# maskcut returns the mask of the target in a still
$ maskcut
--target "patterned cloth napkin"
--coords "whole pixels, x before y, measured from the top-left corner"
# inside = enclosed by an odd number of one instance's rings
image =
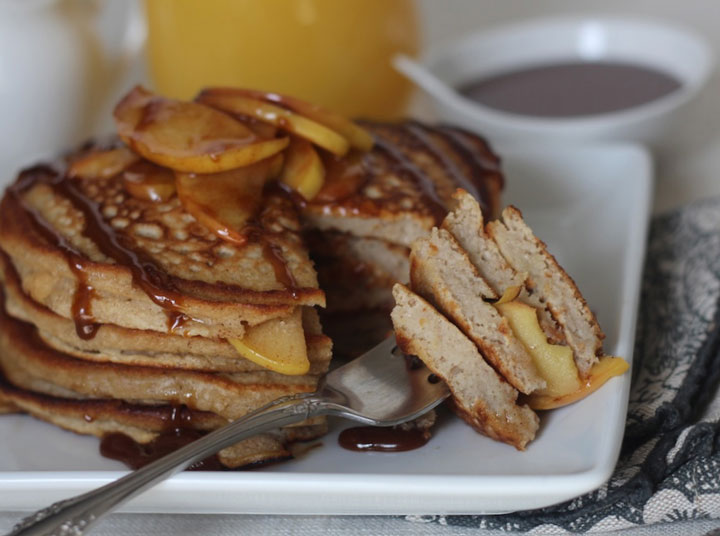
[[[424,516],[412,519],[450,525],[512,531],[530,531],[534,534],[611,531],[667,522],[720,518],[720,395],[717,388],[720,368],[720,198],[701,201],[655,219],[651,226],[643,284],[631,393],[624,442],[619,462],[611,479],[598,490],[565,503],[548,508],[496,516]]]

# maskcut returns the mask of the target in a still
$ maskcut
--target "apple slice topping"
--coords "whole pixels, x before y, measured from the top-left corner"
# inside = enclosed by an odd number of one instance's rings
[[[331,203],[340,201],[358,191],[368,179],[368,174],[363,162],[362,152],[352,151],[345,156],[341,158],[325,153],[322,157],[325,170],[325,179],[322,187],[313,200],[323,203]]]
[[[185,209],[203,225],[211,230],[221,239],[241,245],[246,243],[247,238],[243,233],[243,229],[247,223],[257,212],[261,204],[263,188],[273,164],[273,159],[267,159],[251,165],[219,173],[207,175],[176,173],[176,184],[178,196]]]
[[[343,117],[298,99],[250,90],[213,89],[202,92],[195,103],[163,98],[139,86],[129,92],[116,107],[114,113],[118,134],[130,148],[88,157],[76,163],[72,173],[78,176],[106,176],[118,173],[137,161],[136,153],[147,160],[123,177],[126,189],[135,197],[152,201],[164,201],[176,192],[186,209],[221,238],[236,243],[244,243],[243,227],[259,208],[264,181],[275,178],[294,190],[308,202],[325,189],[325,196],[336,197],[357,188],[365,179],[361,150],[370,149],[374,140],[368,132]],[[331,188],[324,188],[328,171],[334,180]],[[174,171],[175,177],[173,182],[162,169]],[[283,136],[281,131],[292,135]]]
[[[210,88],[203,91],[200,96],[201,101],[205,98],[241,96],[276,104],[302,115],[335,131],[348,140],[351,147],[363,151],[368,151],[372,148],[374,141],[372,136],[368,131],[342,115],[330,111],[312,103],[293,97],[270,92],[264,92],[256,90],[237,88]]]
[[[284,152],[282,152],[277,154],[270,158],[270,162],[268,174],[268,179],[270,180],[279,178],[283,170],[285,162],[286,157]]]
[[[250,165],[282,151],[288,144],[288,138],[261,140],[250,128],[234,118],[213,108],[198,103],[178,101],[157,96],[141,87],[136,87],[117,105],[114,112],[118,133],[125,143],[136,152],[152,162],[180,172],[193,173],[217,173]]]
[[[629,368],[629,364],[623,359],[619,357],[603,356],[591,368],[587,378],[577,390],[567,393],[559,395],[554,395],[543,393],[533,393],[526,398],[526,402],[532,409],[539,410],[548,410],[568,405],[588,396],[598,389],[613,377],[623,375]]]
[[[140,158],[126,147],[119,148],[102,151],[92,152],[72,162],[69,167],[68,172],[68,176],[72,178],[87,179],[104,179],[112,177],[121,172]]]
[[[349,144],[346,138],[324,125],[292,111],[263,101],[238,94],[215,94],[203,92],[198,96],[197,101],[201,103],[225,112],[246,116],[268,123],[305,139],[339,156],[345,155],[349,149]]]
[[[512,301],[504,303],[494,304],[502,316],[507,319],[513,332],[528,350],[540,375],[546,382],[546,388],[533,393],[525,399],[532,409],[550,409],[563,406],[577,401],[587,396],[596,390],[612,377],[623,374],[629,367],[628,363],[617,357],[603,357],[592,368],[588,377],[584,382],[580,378],[574,360],[572,349],[566,346],[550,344],[539,324],[536,309],[521,302]]]
[[[325,172],[320,156],[309,141],[299,138],[292,138],[286,152],[285,162],[279,177],[280,181],[295,190],[306,200],[310,200],[314,198],[323,185]]]
[[[539,324],[535,308],[517,301],[496,304],[495,306],[502,316],[507,319],[513,332],[528,350],[531,355],[540,375],[547,382],[547,387],[540,392],[556,396],[577,390],[581,385],[574,359],[572,349],[566,346],[556,345],[548,343],[547,339]]]
[[[135,198],[154,202],[163,202],[168,200],[174,196],[176,192],[175,181],[175,176],[173,172],[167,168],[162,167],[145,160],[130,165],[123,173],[123,184],[126,191]]]
[[[243,339],[229,339],[229,341],[243,357],[267,369],[286,375],[301,375],[309,372],[310,364],[308,357],[304,331],[302,324],[302,310],[297,306],[290,316],[267,321],[255,326],[248,328]]]

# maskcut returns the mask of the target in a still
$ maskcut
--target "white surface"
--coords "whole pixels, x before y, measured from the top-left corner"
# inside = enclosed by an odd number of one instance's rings
[[[486,135],[497,147],[506,144],[525,144],[538,141],[558,143],[621,140],[654,144],[669,132],[677,113],[700,91],[712,70],[713,62],[711,49],[702,37],[691,32],[665,24],[637,18],[588,16],[570,17],[566,16],[528,20],[474,33],[443,46],[428,49],[422,61],[416,62],[405,57],[396,58],[395,66],[426,92],[434,101],[440,115],[445,119]],[[564,61],[613,61],[643,65],[671,74],[682,83],[680,88],[661,98],[646,104],[617,112],[570,118],[538,118],[500,111],[470,100],[457,93],[454,88],[494,75],[528,67],[558,63]]]
[[[614,468],[623,431],[630,375],[614,379],[587,400],[544,415],[539,436],[524,453],[478,435],[455,417],[445,413],[429,445],[407,453],[354,453],[337,447],[336,437],[340,424],[335,422],[321,447],[311,450],[304,458],[257,471],[217,473],[182,473],[129,503],[125,510],[138,512],[295,513],[315,514],[464,513],[498,512],[539,507],[559,502],[600,486]],[[606,352],[631,357],[652,178],[648,154],[634,146],[599,146],[572,150],[527,152],[504,155],[508,182],[506,200],[522,207],[527,220],[578,283],[607,333]],[[21,415],[0,418],[0,503],[3,509],[31,509],[98,486],[120,475],[120,464],[100,458],[97,439],[77,436]]]

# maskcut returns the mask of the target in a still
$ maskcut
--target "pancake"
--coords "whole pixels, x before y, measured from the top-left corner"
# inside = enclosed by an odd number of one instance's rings
[[[3,314],[0,318],[0,365],[6,378],[19,387],[41,393],[64,396],[78,396],[86,398],[113,398],[140,403],[157,403],[184,404],[192,409],[212,412],[232,421],[277,398],[303,392],[314,392],[318,379],[317,375],[287,376],[265,370],[241,373],[214,373],[92,362],[71,357],[52,349],[44,343],[33,326]]]
[[[457,188],[462,187],[480,201],[488,214],[497,211],[503,182],[499,169],[499,160],[482,139],[475,135],[456,129],[426,126],[417,122],[410,121],[396,124],[363,123],[374,135],[376,144],[373,150],[359,157],[353,171],[336,171],[330,165],[325,185],[316,198],[303,207],[303,215],[306,225],[321,230],[336,230],[356,236],[376,238],[409,247],[414,240],[423,236],[435,225],[439,225],[452,204],[451,196]],[[360,187],[352,188],[353,179]]]
[[[227,420],[212,413],[190,410],[183,406],[134,404],[112,399],[88,399],[66,398],[39,393],[17,387],[0,375],[0,400],[15,412],[22,411],[39,419],[80,434],[103,437],[109,434],[122,434],[140,444],[150,443],[165,433],[174,433],[178,430],[194,430],[200,432],[208,432],[227,424]],[[322,422],[312,425],[289,427],[270,433],[261,434],[240,442],[219,452],[219,460],[226,468],[235,468],[284,459],[292,457],[291,443],[317,438],[326,432],[327,425]]]
[[[488,363],[504,377],[506,381],[521,393],[529,394],[547,385],[538,372],[532,357],[521,341],[517,339],[508,323],[488,300],[498,301],[499,296],[479,274],[467,255],[448,231],[434,228],[429,237],[414,242],[411,255],[411,285],[414,291],[427,300],[464,332],[467,337],[474,342]]]
[[[16,413],[20,411],[18,407],[7,398],[0,394],[0,414]]]
[[[47,308],[33,301],[22,290],[17,274],[8,258],[0,252],[0,278],[4,284],[6,309],[12,317],[35,325],[38,329],[38,334],[47,345],[63,353],[86,360],[122,364],[218,372],[243,372],[266,370],[259,365],[240,356],[235,348],[225,340],[199,337],[188,337],[145,330],[135,330],[107,324],[100,326],[93,339],[82,339],[76,334],[73,321],[59,316]],[[304,307],[303,322],[310,365],[310,374],[319,375],[327,370],[332,356],[332,343],[328,336],[323,335],[317,313],[313,308]]]
[[[515,270],[503,256],[497,244],[485,231],[484,216],[478,203],[466,191],[458,190],[453,197],[457,204],[443,222],[442,228],[450,232],[465,251],[478,272],[500,296],[507,288],[518,286],[522,288],[519,299],[537,310],[540,324],[550,340],[555,343],[563,343],[566,339],[539,293],[531,292],[525,288],[525,274]]]
[[[376,145],[369,153],[349,157],[350,164],[341,167],[337,161],[326,162],[326,183],[316,198],[303,206],[302,213],[309,250],[317,268],[320,285],[327,295],[327,310],[322,314],[324,326],[333,339],[336,354],[346,358],[359,355],[381,341],[393,327],[388,314],[393,305],[392,288],[395,283],[407,283],[409,279],[409,245],[417,238],[427,235],[457,203],[452,192],[464,185],[491,215],[498,212],[503,181],[499,159],[481,137],[452,127],[424,125],[414,120],[395,124],[363,122],[376,139]]]
[[[78,320],[80,309],[87,316],[80,327],[98,324],[111,324],[131,328],[209,337],[242,338],[246,326],[288,315],[298,305],[324,305],[324,294],[317,286],[316,275],[298,232],[299,224],[293,205],[285,195],[271,192],[264,196],[259,226],[263,229],[263,240],[241,247],[222,241],[183,210],[177,196],[161,204],[136,198],[123,192],[122,174],[102,179],[68,179],[61,170],[40,166],[23,172],[17,182],[8,189],[0,205],[0,247],[8,254],[19,273],[24,291],[36,301],[63,317]]]
[[[397,304],[392,313],[398,345],[406,354],[418,356],[432,372],[445,381],[452,393],[451,406],[458,415],[477,431],[494,439],[508,443],[522,451],[534,437],[539,426],[539,418],[528,406],[517,404],[518,392],[485,361],[475,345],[465,334],[421,297],[399,283],[393,290]]]
[[[602,343],[605,336],[596,318],[573,280],[558,263],[554,256],[548,252],[545,243],[535,236],[529,226],[525,223],[519,210],[511,205],[502,211],[502,219],[489,222],[487,226],[487,233],[496,243],[503,256],[516,272],[527,274],[526,286],[534,292],[562,331],[566,342],[573,352],[575,363],[582,378],[587,378],[592,367],[603,354]]]

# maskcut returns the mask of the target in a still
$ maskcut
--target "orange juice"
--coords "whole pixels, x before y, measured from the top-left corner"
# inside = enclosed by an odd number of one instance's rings
[[[153,84],[160,93],[177,98],[190,98],[202,87],[222,85],[245,87],[290,94],[316,103],[352,117],[387,119],[402,115],[411,90],[410,83],[391,68],[390,60],[395,53],[416,54],[418,45],[418,26],[413,0],[145,0],[149,28],[148,57]]]

